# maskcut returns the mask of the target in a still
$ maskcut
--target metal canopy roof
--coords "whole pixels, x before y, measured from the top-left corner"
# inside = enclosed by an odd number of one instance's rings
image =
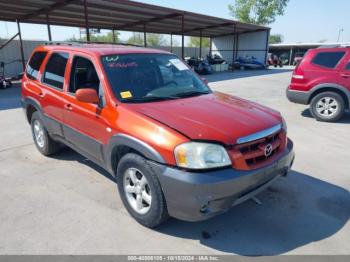
[[[193,36],[211,37],[228,35],[238,33],[242,33],[267,30],[270,28],[246,23],[179,10],[124,0],[86,0],[86,10],[85,11],[84,0],[18,0],[12,1],[4,0],[0,0],[0,20],[7,21],[16,21],[28,23],[47,24],[54,25],[78,27],[86,27],[85,12],[88,18],[88,28],[111,29],[125,31],[146,32],[153,33],[186,35]],[[184,21],[182,29],[182,18]]]

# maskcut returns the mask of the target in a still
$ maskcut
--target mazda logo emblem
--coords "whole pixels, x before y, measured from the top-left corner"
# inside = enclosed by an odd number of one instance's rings
[[[265,147],[264,152],[265,156],[267,157],[271,155],[272,151],[272,149],[273,149],[271,144],[267,144]]]

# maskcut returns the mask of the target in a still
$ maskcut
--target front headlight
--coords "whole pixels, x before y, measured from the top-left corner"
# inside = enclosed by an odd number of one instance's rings
[[[287,125],[285,120],[282,116],[282,128],[287,134]]]
[[[180,145],[175,148],[174,152],[176,161],[178,166],[181,167],[193,169],[203,169],[220,167],[232,165],[230,159],[225,148],[220,145],[208,143],[194,142],[189,142]]]

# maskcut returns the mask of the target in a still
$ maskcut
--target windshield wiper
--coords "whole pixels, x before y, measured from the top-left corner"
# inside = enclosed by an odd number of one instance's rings
[[[203,91],[191,90],[193,91],[189,91],[180,93],[170,96],[146,96],[138,98],[126,99],[122,99],[122,102],[132,103],[147,102],[151,102],[160,101],[177,99],[194,96],[203,95],[211,93],[212,92],[207,91]]]
[[[122,102],[130,102],[128,103],[137,102],[146,102],[161,101],[174,99],[178,99],[181,97],[177,96],[146,96],[144,97],[128,99],[123,99]]]
[[[182,97],[180,98],[195,96],[203,95],[211,93],[209,91],[205,91],[191,90],[193,91],[189,91],[176,94],[177,97]]]

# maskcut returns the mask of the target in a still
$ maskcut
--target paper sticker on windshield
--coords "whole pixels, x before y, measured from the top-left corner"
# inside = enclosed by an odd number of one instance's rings
[[[123,91],[125,92],[120,92],[120,94],[123,99],[132,98],[132,95],[130,91]]]
[[[190,69],[179,59],[170,59],[170,61],[179,71],[188,70]]]

